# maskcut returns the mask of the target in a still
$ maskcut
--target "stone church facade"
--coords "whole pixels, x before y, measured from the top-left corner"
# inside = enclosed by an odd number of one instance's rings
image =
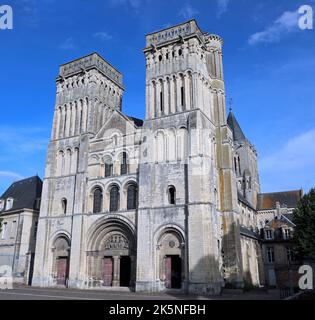
[[[218,294],[225,285],[242,287],[246,281],[256,285],[264,284],[261,251],[257,232],[256,201],[260,190],[256,150],[246,138],[231,111],[227,120],[222,54],[223,41],[219,36],[203,32],[194,19],[179,25],[147,35],[144,53],[146,61],[146,117],[144,121],[125,115],[122,111],[123,75],[96,53],[84,57],[61,66],[57,80],[56,104],[51,139],[49,144],[38,228],[33,285],[46,287],[63,286],[74,288],[100,288],[129,287],[137,291],[154,292],[175,289],[197,294]]]

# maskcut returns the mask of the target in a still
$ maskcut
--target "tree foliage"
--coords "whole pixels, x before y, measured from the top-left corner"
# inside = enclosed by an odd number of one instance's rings
[[[313,189],[302,198],[298,204],[297,208],[294,212],[293,222],[296,226],[294,234],[294,238],[296,249],[300,255],[310,257],[315,259],[315,189]]]

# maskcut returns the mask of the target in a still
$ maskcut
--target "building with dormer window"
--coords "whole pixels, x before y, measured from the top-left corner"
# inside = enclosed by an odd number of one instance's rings
[[[8,266],[12,271],[13,281],[19,283],[31,283],[32,279],[35,251],[36,238],[38,221],[42,188],[42,181],[38,176],[14,182],[0,198],[0,215],[1,225],[0,248],[0,266]]]

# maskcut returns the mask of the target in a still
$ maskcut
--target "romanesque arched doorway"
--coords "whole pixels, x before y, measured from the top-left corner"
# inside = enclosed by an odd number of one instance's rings
[[[183,240],[181,236],[177,231],[173,230],[168,230],[163,233],[160,237],[157,245],[158,249],[158,253],[157,257],[158,261],[158,269],[160,281],[164,284],[165,289],[181,289],[184,278],[184,245]]]
[[[65,236],[60,236],[55,240],[54,245],[52,251],[53,249],[53,271],[54,277],[56,280],[56,285],[61,286],[66,286],[69,278],[70,254],[70,243],[69,239]]]
[[[90,286],[107,287],[134,287],[135,283],[136,267],[136,249],[135,238],[133,232],[129,226],[119,221],[108,221],[98,227],[92,235],[91,247],[89,248],[92,250],[87,253],[88,271],[90,280]]]

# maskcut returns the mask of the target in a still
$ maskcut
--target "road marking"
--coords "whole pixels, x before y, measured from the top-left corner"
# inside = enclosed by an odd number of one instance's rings
[[[84,291],[72,289],[64,289],[52,288],[48,289],[42,288],[33,288],[29,287],[31,288],[12,288],[18,292],[15,294],[19,294],[18,291],[22,291],[24,290],[28,291],[45,292],[51,291],[58,292],[65,292],[68,290],[69,293],[74,292],[72,293],[87,295],[87,294],[92,295],[101,295],[105,297],[102,299],[97,299],[100,300],[107,300],[105,296],[110,296],[117,297],[122,296],[125,298],[121,300],[123,301],[124,300],[128,300],[129,297],[133,297],[141,299],[141,298],[145,298],[146,299],[151,297],[153,301],[156,297],[162,300],[166,300],[170,299],[177,300],[193,299],[197,300],[201,297],[189,297],[184,295],[182,296],[157,295],[143,295],[130,292],[116,292],[104,290],[102,291],[96,291],[86,290]]]
[[[43,297],[58,299],[62,299],[77,300],[101,300],[103,299],[98,299],[82,298],[78,297],[62,296],[56,296],[41,294],[32,294],[22,293],[14,292],[0,291],[0,294],[9,295],[13,295],[20,296],[18,295],[26,296]]]

